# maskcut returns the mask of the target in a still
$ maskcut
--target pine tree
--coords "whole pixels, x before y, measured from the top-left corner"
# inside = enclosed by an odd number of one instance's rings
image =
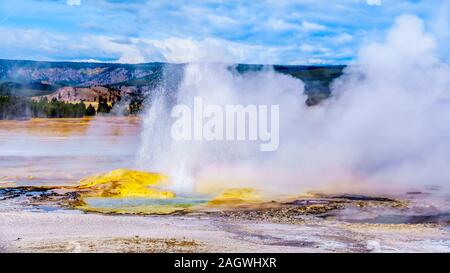
[[[87,116],[94,116],[96,115],[96,111],[94,107],[90,104],[89,105],[86,109],[84,115]]]
[[[107,99],[101,96],[100,96],[98,100],[99,101],[97,111],[97,113],[109,113],[111,109],[107,102]]]

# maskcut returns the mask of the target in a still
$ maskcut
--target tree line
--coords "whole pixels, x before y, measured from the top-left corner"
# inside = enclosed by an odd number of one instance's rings
[[[40,118],[80,118],[86,116],[94,116],[98,114],[106,114],[110,112],[115,102],[112,102],[112,106],[108,104],[107,99],[103,97],[99,97],[97,110],[93,105],[86,106],[83,102],[73,103],[58,100],[55,98],[49,100],[45,97],[39,100],[34,100],[25,97],[7,96],[0,96],[0,119],[17,119]],[[135,114],[139,111],[136,108],[135,102],[130,102],[128,114]]]

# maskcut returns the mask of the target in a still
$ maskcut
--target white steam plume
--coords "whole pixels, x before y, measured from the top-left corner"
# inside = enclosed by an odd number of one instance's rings
[[[203,180],[214,182],[221,178],[218,171],[262,160],[258,157],[268,157],[259,151],[259,143],[247,141],[183,141],[177,142],[172,140],[170,129],[173,121],[170,115],[170,103],[184,104],[193,107],[194,97],[202,97],[204,105],[213,104],[223,106],[240,104],[245,106],[251,104],[280,105],[280,116],[284,117],[286,121],[281,121],[281,130],[284,130],[283,125],[290,126],[290,120],[295,119],[304,103],[303,92],[304,88],[302,82],[291,77],[276,73],[271,69],[267,69],[257,72],[249,72],[243,75],[239,74],[227,65],[215,64],[189,64],[184,69],[184,76],[175,93],[167,90],[163,87],[155,92],[146,115],[142,137],[142,143],[138,159],[138,166],[143,169],[163,172],[169,174],[175,184],[175,190],[182,192],[189,192],[193,190],[194,183]],[[245,177],[242,173],[227,182],[243,184],[252,180],[251,177]],[[206,175],[212,169],[215,173],[212,178]]]
[[[368,187],[383,190],[399,187],[421,187],[425,185],[436,185],[448,188],[450,176],[450,67],[438,60],[434,38],[424,31],[423,22],[415,16],[405,15],[398,18],[383,43],[373,43],[361,49],[356,64],[348,67],[343,76],[332,84],[333,97],[314,107],[306,107],[304,103],[303,84],[300,80],[268,70],[239,75],[222,65],[192,64],[186,66],[183,79],[175,92],[165,92],[153,100],[144,123],[143,141],[138,162],[141,168],[168,173],[178,185],[177,189],[192,190],[195,185],[207,185],[222,182],[228,186],[250,186],[293,194],[312,189],[330,186],[335,188],[356,190]],[[201,96],[207,104],[280,104],[280,148],[275,152],[267,153],[261,152],[250,143],[208,142],[172,142],[170,135],[170,119],[168,107],[172,102],[191,104],[195,96]]]

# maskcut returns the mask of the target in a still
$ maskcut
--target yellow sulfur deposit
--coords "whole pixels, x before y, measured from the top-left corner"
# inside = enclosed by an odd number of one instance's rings
[[[83,194],[84,196],[95,197],[117,197],[121,198],[126,197],[139,197],[160,199],[171,198],[175,198],[175,193],[158,189],[154,186],[160,186],[167,183],[167,177],[161,174],[151,173],[126,169],[117,169],[105,174],[92,176],[84,179],[80,181],[80,185],[78,188],[81,190],[86,190]]]
[[[226,204],[224,205],[235,204],[250,203],[261,202],[262,198],[255,189],[249,188],[233,188],[225,190],[220,194],[208,202],[208,204],[213,205],[221,205]]]
[[[262,198],[260,194],[257,190],[250,188],[231,188],[223,190],[220,194],[211,200],[201,199],[195,199],[176,198],[174,193],[160,188],[168,183],[168,178],[162,174],[152,173],[126,169],[118,169],[107,173],[92,176],[81,180],[77,190],[80,195],[79,202],[75,202],[73,206],[79,209],[89,212],[124,214],[169,214],[195,210],[200,208],[205,205],[216,206],[228,206],[252,204],[262,202]]]

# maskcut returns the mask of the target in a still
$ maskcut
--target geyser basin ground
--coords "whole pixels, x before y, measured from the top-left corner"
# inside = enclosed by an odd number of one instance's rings
[[[149,215],[143,216],[115,213],[81,213],[77,210],[61,209],[67,205],[63,201],[71,198],[71,194],[56,193],[61,189],[54,190],[31,188],[1,189],[0,214],[0,250],[11,252],[210,252],[378,252],[450,252],[450,233],[448,216],[437,220],[424,217],[422,222],[410,223],[389,223],[369,222],[371,215],[391,215],[401,213],[404,219],[413,214],[434,213],[432,208],[427,213],[420,207],[416,212],[413,204],[407,202],[356,195],[312,196],[301,198],[287,202],[243,203],[238,206],[205,207],[168,215]],[[193,199],[126,199],[109,197],[90,200],[98,207],[123,207],[124,203],[136,207],[152,205],[158,207],[183,202],[193,203]],[[199,205],[204,204],[203,200],[197,200]],[[350,218],[347,210],[351,211]],[[366,217],[358,220],[359,216]]]
[[[434,197],[440,188],[408,189],[386,196],[369,194],[364,196],[339,194],[327,195],[292,196],[288,198],[265,199],[261,200],[250,189],[240,189],[245,198],[235,198],[236,189],[222,193],[226,198],[217,198],[218,193],[209,195],[179,196],[168,198],[92,196],[83,198],[87,205],[107,210],[91,212],[76,207],[84,205],[79,200],[82,189],[75,189],[81,180],[96,174],[104,174],[119,168],[132,168],[140,123],[134,118],[116,118],[112,117],[93,120],[0,121],[1,154],[0,171],[0,251],[25,252],[188,252],[196,251],[213,252],[225,251],[262,252],[320,252],[419,251],[450,252],[450,232],[448,220],[448,197],[440,198],[441,204]],[[171,191],[161,185],[161,191]],[[142,191],[132,191],[137,195]],[[97,190],[109,190],[101,187]]]

